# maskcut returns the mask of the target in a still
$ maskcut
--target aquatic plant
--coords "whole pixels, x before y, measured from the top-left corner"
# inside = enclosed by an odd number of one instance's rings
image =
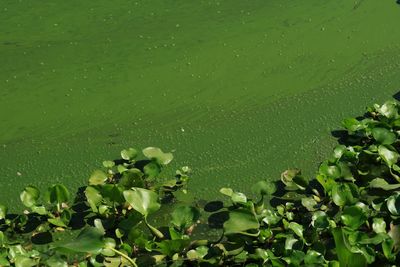
[[[224,203],[215,201],[207,204],[202,212],[198,204],[179,201],[186,193],[190,170],[187,166],[177,170],[172,180],[164,178],[163,169],[173,160],[173,155],[153,146],[142,151],[145,159],[138,159],[138,151],[132,148],[121,151],[121,159],[103,162],[104,169],[96,171],[90,176],[87,187],[81,188],[73,199],[67,188],[60,184],[53,185],[41,195],[40,190],[34,186],[28,186],[20,193],[20,199],[27,209],[22,214],[8,214],[6,206],[0,205],[0,266],[69,266],[248,266],[358,266],[377,265],[386,266],[399,265],[400,223],[400,167],[398,163],[400,156],[400,106],[398,102],[391,101],[369,108],[364,116],[343,120],[344,131],[339,131],[339,144],[328,159],[321,163],[315,179],[305,179],[297,169],[285,170],[279,182],[260,181],[253,186],[254,199],[230,188],[223,188],[219,191],[229,200]],[[220,229],[220,236],[214,240],[197,239],[196,228]],[[169,216],[169,223],[154,222],[154,218],[162,219],[165,215]],[[175,208],[167,214],[161,212],[163,208]]]

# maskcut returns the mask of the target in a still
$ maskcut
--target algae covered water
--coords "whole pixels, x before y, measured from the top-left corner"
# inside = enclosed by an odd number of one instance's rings
[[[247,191],[255,181],[278,179],[281,171],[289,167],[300,167],[306,175],[312,175],[321,159],[330,151],[334,141],[330,132],[339,127],[341,119],[361,114],[367,105],[388,99],[400,89],[400,6],[393,1],[360,0],[356,1],[280,1],[274,0],[250,1],[17,1],[4,0],[0,5],[0,151],[1,168],[0,185],[1,192],[0,201],[12,206],[18,198],[17,194],[27,183],[44,187],[60,181],[75,189],[84,184],[92,170],[101,166],[102,160],[118,158],[119,151],[127,147],[159,146],[166,151],[175,151],[175,166],[190,165],[194,172],[189,188],[199,197],[207,199],[217,196],[219,187],[228,186]]]

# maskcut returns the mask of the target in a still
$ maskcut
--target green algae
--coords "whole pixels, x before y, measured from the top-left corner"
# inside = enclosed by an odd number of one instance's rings
[[[51,2],[3,1],[0,13],[0,126],[1,194],[0,201],[10,204],[25,185],[31,183],[44,187],[56,182],[63,182],[75,189],[84,182],[100,160],[105,160],[125,147],[157,146],[176,151],[176,164],[191,166],[194,171],[190,189],[200,198],[209,198],[217,194],[220,187],[228,186],[247,191],[252,182],[262,179],[278,179],[281,171],[290,167],[300,167],[307,176],[313,174],[319,161],[330,151],[333,141],[329,131],[338,128],[341,119],[359,114],[367,105],[387,99],[399,90],[400,8],[392,1],[345,1],[323,2],[314,0],[296,3],[291,1],[220,1],[198,2],[176,1],[115,1],[87,1]]]

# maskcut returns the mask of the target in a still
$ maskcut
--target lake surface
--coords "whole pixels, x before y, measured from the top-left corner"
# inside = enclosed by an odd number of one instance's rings
[[[119,150],[128,147],[158,146],[167,151],[174,151],[175,159],[172,168],[189,164],[194,172],[189,186],[198,198],[210,199],[216,196],[220,187],[229,186],[248,192],[253,183],[261,179],[276,180],[282,171],[290,167],[300,167],[307,176],[312,177],[320,161],[329,154],[336,141],[329,132],[340,127],[341,119],[362,114],[366,106],[389,99],[400,90],[400,5],[388,0],[328,1],[313,0],[299,1],[278,0],[190,1],[81,1],[27,1],[3,0],[0,5],[0,201],[15,208],[19,192],[29,183],[43,188],[57,182],[63,182],[73,190],[84,184],[93,169],[100,167],[103,160],[119,158]]]

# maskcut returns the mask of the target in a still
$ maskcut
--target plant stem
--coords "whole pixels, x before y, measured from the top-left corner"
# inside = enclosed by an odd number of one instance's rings
[[[138,266],[135,262],[135,260],[134,260],[125,254],[115,249],[110,247],[109,249],[111,250],[122,257],[129,261],[134,267],[138,267]]]

